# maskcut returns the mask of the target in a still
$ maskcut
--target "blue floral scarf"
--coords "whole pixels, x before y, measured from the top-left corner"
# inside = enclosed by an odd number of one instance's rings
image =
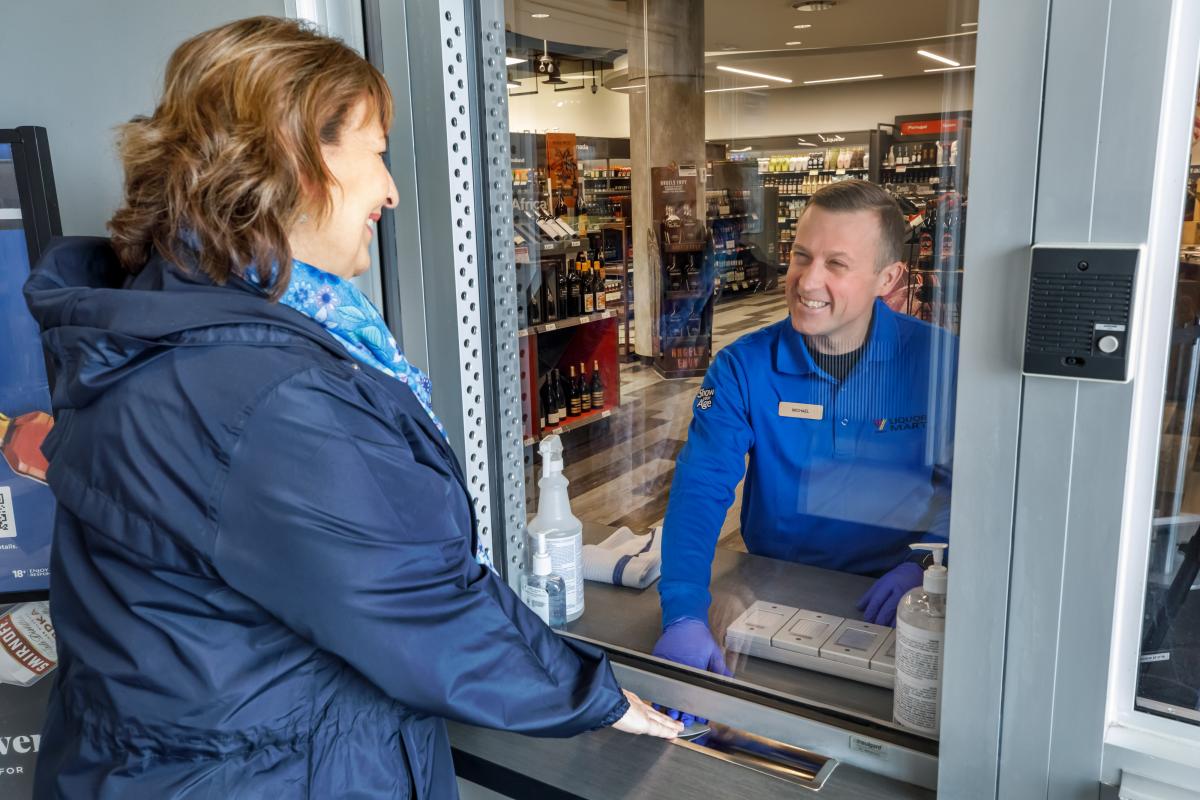
[[[446,438],[445,428],[433,410],[430,378],[406,359],[379,312],[360,290],[348,281],[299,260],[293,260],[290,283],[279,301],[317,322],[329,333],[358,361],[368,365],[406,384],[413,393],[439,432]],[[254,276],[254,270],[247,270],[247,276]]]

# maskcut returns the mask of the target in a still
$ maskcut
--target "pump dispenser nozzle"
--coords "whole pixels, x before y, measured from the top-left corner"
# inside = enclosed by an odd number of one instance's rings
[[[532,559],[533,574],[537,576],[547,576],[551,574],[552,564],[550,555],[547,546],[545,534],[539,533],[533,535],[535,542],[535,549]]]
[[[539,446],[539,452],[542,457],[542,472],[543,476],[559,474],[563,471],[563,448],[560,437],[555,433],[543,438]]]
[[[943,543],[928,542],[909,544],[910,548],[914,550],[930,550],[935,563],[925,570],[923,578],[923,587],[926,592],[946,595],[948,578],[948,568],[943,565],[944,553],[949,544]]]

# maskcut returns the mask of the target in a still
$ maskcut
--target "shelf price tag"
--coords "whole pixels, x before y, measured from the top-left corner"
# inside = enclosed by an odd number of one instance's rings
[[[544,331],[554,331],[557,327],[556,323],[547,323],[544,327]]]
[[[811,169],[807,172],[810,176],[814,176],[819,175],[820,171],[821,170],[815,169]]]
[[[847,171],[846,169],[838,169],[835,174],[838,175],[844,175],[848,172]]]
[[[901,173],[903,173],[907,171],[907,166],[905,165],[903,166],[897,166],[896,168],[896,172]]]

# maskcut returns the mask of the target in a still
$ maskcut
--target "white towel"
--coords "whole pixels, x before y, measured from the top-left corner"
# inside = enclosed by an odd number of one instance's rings
[[[649,535],[636,535],[627,527],[622,527],[598,545],[584,545],[583,550],[583,565],[584,577],[588,580],[643,589],[659,578],[661,569],[661,527],[653,529]]]

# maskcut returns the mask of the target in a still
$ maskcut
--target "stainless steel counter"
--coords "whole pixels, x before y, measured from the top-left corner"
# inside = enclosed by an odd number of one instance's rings
[[[536,739],[452,723],[451,738],[462,777],[516,797],[646,798],[672,796],[767,798],[814,797],[813,791],[684,747],[603,730],[566,740]],[[872,583],[866,578],[719,549],[713,562],[711,624],[718,639],[723,639],[725,627],[753,602],[761,599],[859,620],[855,602]],[[733,683],[769,690],[813,708],[828,710],[879,727],[897,730],[891,721],[892,691],[732,652],[728,663],[735,674]],[[660,633],[661,614],[656,583],[642,590],[589,582],[585,586],[585,614],[564,631],[619,652],[649,655]],[[920,781],[932,786],[936,776],[935,744],[916,739],[921,755],[911,756],[892,749],[892,766],[877,771],[867,756],[857,766],[845,743],[854,739],[825,720],[806,730],[821,729],[824,745],[811,744],[842,761],[817,796],[828,798],[933,798],[935,792],[886,775],[922,774]],[[585,524],[584,541],[594,545],[611,533],[611,529]],[[800,728],[796,717],[780,711],[765,711],[778,731],[780,715],[786,728]],[[707,696],[712,704],[720,705],[727,699],[717,692],[688,690],[691,697]],[[898,735],[900,747],[913,746],[912,733]],[[618,666],[624,682],[641,671]],[[913,771],[900,763],[909,758],[925,765]],[[634,682],[627,685],[652,700],[651,692]],[[839,752],[828,752],[829,742],[837,740]],[[721,720],[721,708],[708,715]],[[706,708],[688,708],[696,713],[708,713]]]
[[[450,736],[461,777],[520,800],[575,797],[599,800],[657,800],[670,797],[716,799],[737,797],[745,800],[799,798],[811,800],[930,800],[936,793],[843,764],[838,767],[823,788],[817,792],[659,740],[623,734],[607,729],[564,740],[532,738],[450,723]]]

